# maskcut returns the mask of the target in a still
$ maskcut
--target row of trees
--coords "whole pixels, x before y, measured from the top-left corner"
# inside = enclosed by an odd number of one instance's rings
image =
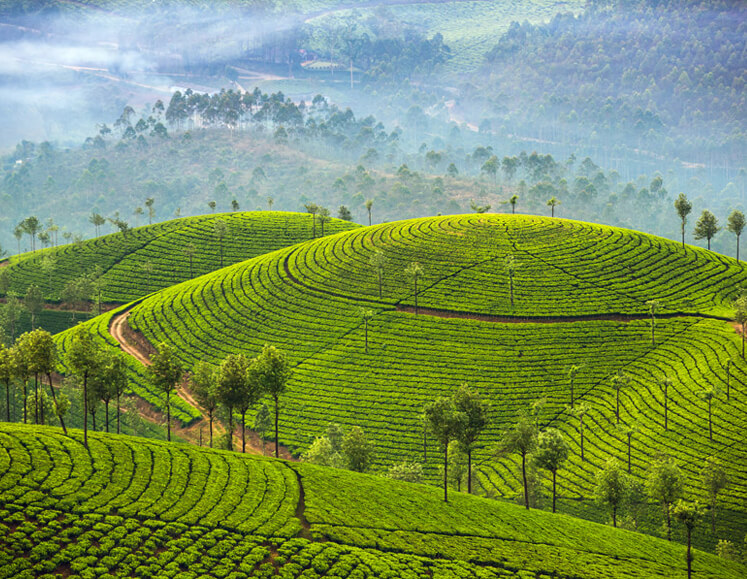
[[[696,240],[707,239],[707,248],[711,250],[711,239],[722,229],[719,225],[717,217],[710,211],[706,209],[701,214],[694,228],[694,236]],[[744,230],[747,221],[743,212],[735,209],[728,215],[726,229],[736,236],[736,258],[739,262],[740,238]],[[692,210],[692,204],[682,192],[675,201],[674,205],[681,222],[681,231],[683,250],[685,247],[685,234],[687,219]]]

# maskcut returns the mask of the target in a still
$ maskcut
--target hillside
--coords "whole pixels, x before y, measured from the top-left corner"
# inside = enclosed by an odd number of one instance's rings
[[[685,577],[684,546],[567,517],[459,494],[448,505],[440,501],[438,489],[330,469],[121,436],[92,434],[87,450],[78,431],[65,438],[57,429],[1,424],[0,437],[0,576],[61,576],[237,577],[396,577],[400,578],[517,577],[600,578],[617,577]],[[745,568],[696,551],[694,569],[697,578],[738,578]]]
[[[22,296],[30,284],[38,284],[47,300],[59,301],[65,284],[100,268],[101,298],[103,302],[126,303],[153,292],[232,264],[312,238],[313,228],[311,214],[263,211],[206,215],[176,219],[133,229],[125,234],[115,233],[80,242],[14,256],[0,263],[9,268],[11,283],[9,290]],[[325,227],[325,235],[359,227],[355,223],[332,219]],[[226,227],[223,231],[215,225],[220,223]],[[316,234],[321,235],[318,225]]]
[[[281,417],[281,442],[300,452],[332,422],[361,426],[376,444],[376,465],[380,470],[405,459],[423,461],[422,405],[466,381],[492,401],[491,424],[476,453],[481,491],[514,498],[522,485],[518,455],[495,459],[495,443],[528,407],[544,397],[539,423],[559,427],[572,445],[572,457],[559,477],[560,504],[568,511],[603,519],[590,502],[597,472],[610,457],[626,460],[626,436],[616,427],[614,374],[623,370],[632,380],[620,393],[619,423],[639,428],[631,446],[631,473],[639,480],[646,476],[651,459],[661,452],[674,456],[686,475],[688,492],[702,497],[699,473],[705,457],[716,454],[725,462],[732,485],[720,496],[719,527],[709,543],[727,535],[741,542],[744,533],[745,441],[741,433],[747,366],[739,354],[740,340],[729,324],[730,303],[747,274],[733,259],[640,233],[564,220],[519,216],[475,215],[408,220],[343,233],[262,256],[149,296],[132,308],[128,323],[153,344],[164,341],[174,344],[186,369],[201,359],[217,363],[232,351],[254,355],[268,341],[286,351],[295,367]],[[582,367],[575,381],[576,403],[588,402],[585,459],[580,458],[578,420],[571,415],[568,370],[574,364]],[[729,400],[722,393],[713,406],[714,438],[709,440],[706,404],[699,396],[708,385],[726,389],[725,359],[732,359]],[[420,315],[414,316],[413,285],[403,271],[413,260],[422,263],[418,300]],[[370,256],[378,248],[386,258],[381,299]],[[504,259],[511,252],[517,265],[514,283],[515,307],[511,307]],[[664,431],[660,378],[674,381],[669,394],[669,429]],[[108,330],[114,311],[89,323],[102,339],[115,344]],[[438,476],[437,444],[430,440],[425,468],[434,479]],[[369,352],[365,352],[361,305],[376,312],[368,330]],[[660,299],[653,345],[646,301]],[[643,528],[657,532],[660,523],[655,509]],[[141,366],[135,387],[150,392]],[[57,339],[63,351],[70,334],[63,332]],[[149,393],[149,399],[158,406],[160,397]]]

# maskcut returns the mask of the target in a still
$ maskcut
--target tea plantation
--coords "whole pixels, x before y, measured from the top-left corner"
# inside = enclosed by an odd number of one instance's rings
[[[271,251],[311,239],[314,232],[311,215],[286,212],[239,212],[182,218],[132,229],[125,234],[115,233],[85,241],[23,254],[9,258],[10,290],[22,296],[31,284],[38,284],[47,300],[59,301],[66,282],[91,274],[99,267],[101,272],[102,302],[126,303],[174,284]],[[333,219],[325,225],[325,235],[359,227],[354,223]],[[317,223],[316,235],[322,234]]]
[[[528,578],[685,577],[684,546],[568,517],[475,497],[458,496],[448,504],[441,502],[438,489],[343,471],[195,447],[92,432],[87,450],[78,430],[66,438],[58,428],[0,424],[0,577],[293,577],[484,578],[505,577]],[[699,578],[739,578],[744,567],[696,550],[693,570]]]
[[[280,441],[300,453],[332,422],[361,426],[376,445],[375,468],[382,470],[402,460],[424,461],[422,405],[466,382],[491,401],[490,425],[477,446],[476,466],[480,492],[514,498],[522,488],[519,455],[496,456],[496,447],[504,433],[530,405],[544,399],[539,424],[559,428],[571,445],[571,457],[558,475],[558,490],[564,509],[602,520],[607,516],[594,511],[591,500],[597,473],[611,457],[627,462],[627,437],[616,424],[637,428],[630,449],[631,475],[642,482],[654,457],[664,453],[674,457],[686,477],[686,497],[706,499],[699,473],[706,457],[716,455],[724,462],[731,483],[719,496],[719,517],[711,548],[719,537],[741,543],[745,533],[747,446],[742,430],[747,374],[739,337],[728,320],[733,314],[730,305],[747,276],[742,265],[729,258],[640,233],[578,222],[525,216],[474,215],[418,219],[353,230],[267,254],[149,296],[134,306],[129,323],[152,343],[174,343],[186,368],[203,359],[217,363],[230,353],[257,354],[265,342],[278,346],[289,355],[295,367],[288,392],[282,398]],[[571,400],[568,370],[572,364],[582,367],[575,379],[575,403],[587,402],[584,459],[580,453],[579,420],[568,410]],[[414,285],[404,269],[416,260],[424,271],[418,282],[420,315],[414,315]],[[723,390],[712,407],[713,438],[709,436],[708,410],[700,394],[711,385]],[[440,464],[436,441],[428,441],[426,471],[435,482]],[[159,405],[140,367],[133,379],[137,392]],[[664,428],[663,396],[658,382],[665,377],[673,381],[668,393],[668,429]],[[619,421],[613,376],[622,369],[631,379],[619,393]],[[378,276],[370,261],[376,250],[385,256],[380,299]],[[361,305],[376,312],[368,328],[369,349],[366,353]],[[659,300],[653,345],[648,300]],[[106,317],[90,322],[103,340],[109,340]],[[513,308],[505,256],[514,257]],[[198,415],[182,401],[179,418],[188,422]],[[732,360],[727,400],[725,360]],[[643,527],[658,531],[656,516]],[[63,351],[68,335],[57,336]]]

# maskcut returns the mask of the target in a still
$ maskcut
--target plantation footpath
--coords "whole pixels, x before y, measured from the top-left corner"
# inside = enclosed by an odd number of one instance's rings
[[[742,265],[732,259],[644,234],[608,227],[549,218],[484,214],[411,220],[352,230],[277,251],[156,293],[129,307],[129,324],[151,344],[172,343],[182,366],[190,370],[199,359],[217,364],[233,352],[254,356],[269,342],[286,352],[294,367],[280,417],[280,442],[301,453],[332,423],[362,427],[375,446],[374,467],[381,470],[404,460],[423,462],[428,477],[435,481],[439,475],[438,443],[423,436],[423,405],[467,382],[491,403],[490,424],[478,442],[473,459],[479,491],[512,499],[522,490],[520,455],[496,453],[499,441],[531,405],[539,425],[558,428],[570,445],[570,457],[557,476],[561,509],[600,520],[607,518],[592,502],[597,474],[611,457],[630,464],[631,477],[642,483],[654,458],[663,453],[672,456],[684,474],[686,497],[706,499],[700,471],[707,456],[719,456],[731,482],[720,495],[716,532],[705,540],[712,546],[720,537],[741,543],[745,534],[746,444],[741,430],[747,374],[739,337],[727,320],[733,316],[732,303],[747,276]],[[132,359],[132,390],[159,407],[162,398],[148,383],[143,367]],[[116,345],[107,327],[115,311],[88,323],[101,340]],[[652,506],[651,515],[636,522],[641,529],[659,531],[660,511]],[[186,423],[197,419],[200,414],[181,399],[175,416]],[[504,323],[479,316],[522,318],[556,323]],[[715,386],[722,392],[712,403],[711,421],[703,390]],[[582,426],[570,406],[586,403],[581,457]],[[427,316],[428,310],[464,313],[464,317]],[[572,388],[567,375],[571,364],[580,367]],[[70,337],[67,331],[56,338],[63,353]],[[651,300],[657,300],[653,336],[650,317]],[[360,307],[373,311],[367,331]],[[629,379],[622,388],[613,378],[621,372]],[[661,380],[671,380],[665,400]],[[636,429],[629,443],[624,427]],[[420,274],[413,275],[412,263],[420,264]]]
[[[62,246],[29,252],[1,261],[0,265],[8,268],[10,276],[9,291],[23,296],[30,285],[35,284],[40,287],[45,299],[57,302],[63,298],[65,286],[70,282],[98,271],[95,283],[101,287],[101,298],[103,302],[126,303],[158,290],[256,256],[311,239],[315,229],[310,214],[269,212],[243,212],[187,217],[132,229]],[[355,228],[357,224],[332,218],[325,226],[326,232],[333,233]]]
[[[437,489],[355,473],[183,445],[91,432],[88,450],[82,445],[82,433],[72,429],[68,438],[58,428],[0,424],[0,577],[64,576],[69,577],[258,577],[443,578],[546,577],[598,579],[613,577],[685,577],[683,546],[643,535],[495,501],[463,495],[444,505]],[[736,578],[744,571],[741,565],[696,551],[693,568],[698,578]]]

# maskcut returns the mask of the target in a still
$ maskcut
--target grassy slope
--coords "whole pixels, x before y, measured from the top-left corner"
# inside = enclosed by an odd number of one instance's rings
[[[0,424],[0,576],[39,576],[45,573],[121,576],[186,577],[207,576],[360,577],[441,578],[472,577],[684,577],[684,546],[633,533],[475,497],[455,496],[449,504],[442,503],[438,489],[329,469],[193,447],[97,433],[91,435],[89,451],[83,447],[79,430],[64,438],[58,429]],[[694,566],[697,577],[740,577],[743,567],[697,551]]]
[[[307,214],[280,212],[238,212],[182,218],[136,228],[126,235],[115,233],[79,243],[23,254],[9,258],[12,285],[10,289],[22,295],[31,283],[41,286],[46,299],[57,301],[66,282],[92,272],[97,265],[102,269],[103,301],[119,303],[130,302],[150,293],[221,268],[221,244],[223,255],[223,265],[229,265],[312,238],[311,216]],[[357,227],[354,223],[334,219],[325,227],[328,232],[338,232]],[[222,220],[226,225],[226,234],[222,244],[215,232],[215,224]],[[195,248],[191,265],[186,250],[191,244]],[[152,273],[147,271],[147,263],[152,264]]]

